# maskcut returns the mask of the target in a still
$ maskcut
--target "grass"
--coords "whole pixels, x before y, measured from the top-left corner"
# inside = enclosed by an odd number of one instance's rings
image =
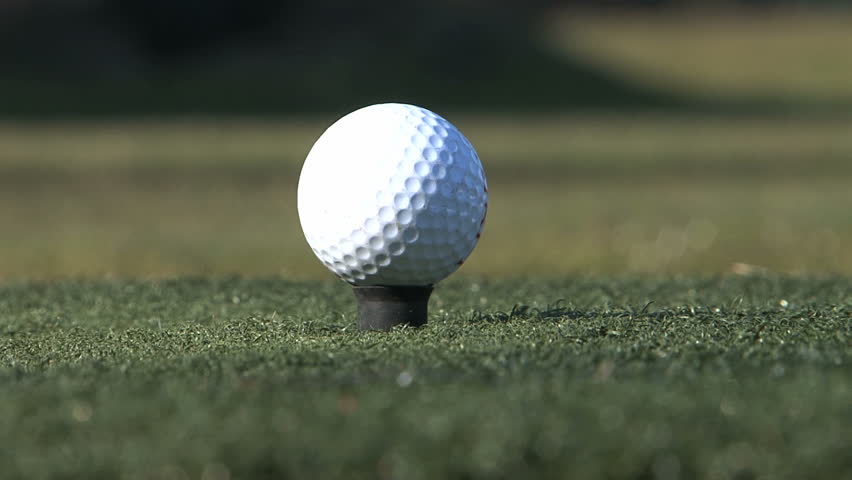
[[[763,98],[781,102],[804,104],[808,102],[830,104],[843,101],[847,112],[852,93],[852,64],[845,59],[845,46],[852,42],[852,15],[847,11],[763,11],[749,12],[685,11],[663,15],[588,15],[572,13],[549,16],[548,39],[557,49],[646,84],[669,88],[674,91],[713,98]]]
[[[831,115],[584,114],[492,116],[446,113],[478,146],[489,179],[490,209],[484,237],[460,273],[436,287],[426,328],[381,334],[356,332],[354,301],[346,286],[331,279],[302,240],[294,202],[299,169],[312,142],[333,118],[319,116],[262,120],[205,118],[1,123],[0,130],[0,476],[6,478],[411,478],[844,478],[852,476],[852,379],[849,368],[852,342],[852,230],[848,209],[852,172],[848,77],[846,16],[801,22],[716,19],[683,26],[669,19],[557,17],[552,40],[583,60],[626,75],[626,79],[687,96],[840,105]]]
[[[215,478],[517,478],[525,474],[543,478],[586,477],[631,478],[843,478],[852,472],[847,452],[850,446],[852,284],[847,277],[792,278],[783,276],[654,278],[653,277],[492,280],[476,277],[458,278],[439,286],[432,300],[429,325],[417,331],[401,330],[383,334],[354,331],[354,301],[342,282],[292,282],[278,278],[181,279],[158,281],[74,281],[8,284],[0,289],[0,429],[0,457],[6,477]]]
[[[642,115],[491,117],[448,114],[479,148],[489,181],[491,206],[483,240],[462,272],[489,275],[589,273],[724,273],[743,264],[785,273],[852,272],[852,225],[848,220],[848,193],[852,178],[852,147],[845,118],[725,118],[693,116]],[[116,121],[109,123],[5,124],[0,127],[0,226],[0,278],[52,279],[72,276],[117,277],[238,274],[286,276],[297,279],[322,279],[328,275],[304,243],[296,214],[295,189],[301,164],[313,141],[332,118],[265,121],[230,120]],[[525,232],[527,248],[517,248],[518,232]]]
[[[852,41],[852,15],[847,7],[826,8],[822,1],[797,8],[738,9],[721,7],[654,9],[645,13],[598,8],[596,13],[574,9],[548,9],[528,33],[519,25],[493,23],[481,14],[465,21],[478,25],[460,36],[442,30],[459,21],[457,8],[437,21],[416,14],[411,27],[434,39],[427,47],[417,41],[403,40],[392,48],[382,47],[391,33],[372,28],[362,42],[350,42],[345,31],[318,39],[297,33],[284,45],[237,42],[222,46],[222,52],[188,56],[181,62],[152,65],[130,45],[115,47],[129,58],[116,59],[135,68],[111,69],[88,75],[78,67],[62,69],[68,60],[30,55],[0,78],[0,89],[16,93],[5,97],[0,115],[7,119],[86,115],[105,118],[125,114],[179,114],[187,112],[239,115],[279,115],[290,112],[329,112],[392,98],[494,112],[587,110],[600,111],[659,109],[667,111],[789,114],[820,113],[848,115],[852,104],[852,68],[846,48]],[[71,57],[90,58],[82,45],[69,45],[65,50]]]

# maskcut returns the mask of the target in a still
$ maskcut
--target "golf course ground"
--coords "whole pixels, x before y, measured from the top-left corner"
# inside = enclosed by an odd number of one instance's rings
[[[794,278],[787,276],[692,276],[657,279],[616,277],[496,280],[471,276],[447,281],[436,289],[427,326],[417,330],[400,328],[387,334],[356,331],[354,296],[340,281],[294,282],[278,278],[189,278],[155,281],[72,280],[46,283],[10,283],[0,288],[0,460],[7,478],[518,478],[842,478],[851,474],[852,407],[852,281],[842,277]]]
[[[623,83],[626,92],[662,92],[679,101],[650,108],[613,102],[593,108],[571,108],[573,91],[551,110],[523,109],[524,97],[507,99],[508,108],[459,109],[423,104],[453,122],[476,145],[488,180],[489,212],[480,243],[459,271],[434,287],[426,326],[382,333],[357,331],[354,295],[313,256],[302,234],[295,205],[299,171],[310,146],[333,121],[349,111],[333,98],[349,98],[348,84],[317,70],[340,97],[328,96],[327,110],[287,111],[280,81],[305,83],[283,69],[278,77],[260,75],[264,62],[234,61],[239,72],[202,72],[162,83],[105,81],[116,89],[104,93],[97,84],[0,80],[6,95],[0,115],[0,479],[447,479],[594,478],[621,479],[852,479],[852,71],[848,60],[852,15],[810,16],[773,11],[769,16],[704,17],[551,15],[541,36],[573,63]],[[559,79],[544,75],[555,92],[526,88],[525,69],[510,77],[519,94],[546,100],[559,93]],[[234,99],[234,91],[268,109],[258,112]],[[216,99],[207,111],[184,108],[203,98]]]

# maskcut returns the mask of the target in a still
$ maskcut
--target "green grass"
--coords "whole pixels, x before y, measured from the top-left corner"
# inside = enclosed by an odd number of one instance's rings
[[[154,65],[134,55],[134,45],[115,46],[129,55],[125,63],[136,67],[86,74],[83,66],[61,68],[69,61],[36,55],[0,76],[0,89],[7,92],[0,115],[13,121],[20,115],[33,119],[49,116],[207,113],[239,115],[278,115],[289,112],[329,112],[394,99],[495,112],[590,109],[594,111],[662,109],[667,111],[749,113],[757,111],[796,115],[818,112],[848,115],[852,106],[852,62],[848,61],[848,46],[852,41],[852,11],[836,2],[838,8],[825,8],[824,2],[797,2],[797,8],[735,9],[729,5],[679,8],[649,11],[594,9],[598,12],[548,8],[526,30],[524,14],[509,24],[490,20],[480,12],[470,18],[455,9],[433,22],[418,14],[413,27],[433,40],[427,44],[406,38],[390,47],[385,34],[373,28],[362,42],[348,42],[346,33],[327,35],[320,41],[309,34],[295,33],[287,45],[227,42],[207,54],[188,54],[184,61]],[[470,38],[445,37],[445,29],[471,23]],[[5,43],[22,44],[37,34],[24,34],[17,43],[14,35]],[[346,54],[320,45],[342,44]],[[88,57],[80,51],[70,57]],[[63,49],[72,52],[84,47]]]
[[[238,479],[243,478],[737,478],[852,478],[852,346],[852,265],[850,92],[847,17],[780,17],[757,22],[716,18],[684,23],[682,18],[554,17],[549,41],[595,68],[623,75],[627,83],[721,105],[743,105],[736,115],[634,113],[489,116],[443,112],[477,145],[489,179],[490,209],[484,236],[470,260],[432,296],[428,326],[383,334],[357,332],[353,297],[315,260],[301,235],[295,206],[297,174],[310,145],[333,119],[327,116],[259,120],[206,118],[0,123],[0,478]],[[215,92],[217,85],[188,82],[172,90],[142,89],[171,111]],[[761,105],[796,105],[811,113],[787,117],[746,112]],[[21,112],[56,107],[35,101],[22,90],[17,102]],[[243,100],[264,106],[263,88],[244,92]],[[127,104],[145,111],[145,96]]]
[[[435,290],[428,327],[382,334],[356,332],[353,297],[315,259],[302,238],[295,207],[295,188],[302,159],[330,118],[259,121],[186,120],[2,125],[0,138],[0,438],[3,478],[522,478],[842,478],[851,474],[852,386],[850,371],[852,232],[848,211],[852,158],[847,118],[782,119],[659,115],[486,117],[449,115],[480,149],[489,180],[490,214],[481,243],[461,272]]]
[[[5,478],[519,478],[530,474],[538,478],[843,478],[851,475],[852,419],[852,281],[847,277],[677,277],[670,279],[622,276],[541,280],[492,280],[476,277],[457,278],[439,286],[432,299],[429,325],[419,330],[400,329],[387,334],[355,331],[353,298],[344,284],[332,281],[295,283],[283,279],[191,278],[154,282],[81,280],[45,283],[12,283],[0,288],[0,460]]]
[[[847,112],[852,94],[852,63],[844,59],[846,47],[852,40],[852,16],[848,10],[733,12],[697,10],[665,14],[585,15],[574,12],[548,16],[547,36],[555,48],[639,83],[682,93],[717,99],[770,99],[776,102],[804,105],[810,102],[827,105],[843,103]]]
[[[490,275],[589,273],[725,273],[743,264],[785,273],[852,273],[852,228],[847,207],[852,176],[852,145],[847,118],[737,118],[655,115],[577,115],[513,117],[456,115],[447,114],[478,146],[488,176],[491,208],[483,238],[463,272]],[[52,279],[79,275],[121,277],[224,274],[283,275],[298,279],[321,279],[328,275],[304,243],[296,214],[295,189],[301,164],[311,145],[332,118],[272,121],[217,121],[212,119],[0,125],[0,278]],[[521,233],[528,248],[516,248]]]

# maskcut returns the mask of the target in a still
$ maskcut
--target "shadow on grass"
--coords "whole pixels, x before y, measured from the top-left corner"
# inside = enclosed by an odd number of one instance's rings
[[[29,118],[98,115],[266,115],[341,112],[372,103],[398,101],[425,105],[440,111],[455,110],[530,112],[607,109],[686,110],[705,107],[704,103],[674,92],[648,86],[579,58],[554,53],[538,41],[537,25],[544,12],[540,6],[521,6],[508,1],[484,7],[450,0],[431,2],[428,6],[385,1],[377,11],[323,1],[309,7],[282,0],[271,0],[253,7],[239,7],[240,2],[218,1],[219,8],[199,13],[194,7],[125,0],[103,5],[66,6],[67,16],[33,9],[0,32],[0,116]],[[233,8],[245,16],[227,14]]]
[[[81,76],[45,78],[37,75],[4,75],[0,80],[0,117],[25,119],[132,116],[212,115],[264,117],[312,114],[340,114],[373,103],[399,102],[423,105],[441,112],[459,110],[483,113],[648,112],[735,116],[808,114],[821,115],[850,115],[852,104],[847,101],[820,102],[807,100],[767,98],[711,98],[649,86],[629,77],[608,71],[579,58],[567,58],[530,45],[497,50],[502,53],[486,60],[478,59],[476,68],[453,70],[453,59],[412,57],[393,52],[337,63],[321,59],[284,61],[262,66],[220,65],[207,67],[155,70],[142,76],[106,80]]]
[[[235,65],[216,71],[173,70],[157,72],[147,77],[109,81],[81,78],[42,80],[35,78],[0,78],[0,91],[4,97],[0,116],[138,115],[164,115],[180,114],[270,116],[284,114],[342,112],[369,104],[393,101],[426,105],[441,111],[458,109],[485,112],[535,112],[607,109],[632,110],[665,109],[680,110],[690,108],[694,101],[668,93],[633,84],[630,79],[600,70],[579,60],[559,58],[546,52],[527,48],[482,62],[478,68],[454,71],[441,58],[427,59],[390,55],[339,64],[297,65],[298,75],[294,75],[285,66],[241,68]]]
[[[228,115],[269,116],[312,113],[342,113],[367,104],[395,101],[420,104],[439,111],[464,110],[481,112],[648,111],[721,114],[848,113],[852,110],[850,103],[817,103],[766,98],[743,99],[705,98],[643,83],[582,58],[558,54],[539,42],[541,19],[548,14],[546,3],[433,1],[426,4],[379,1],[372,9],[334,1],[304,2],[273,0],[254,2],[219,0],[202,11],[193,3],[119,0],[112,2],[67,2],[52,9],[21,7],[0,28],[0,117],[40,119],[47,117],[167,115]]]

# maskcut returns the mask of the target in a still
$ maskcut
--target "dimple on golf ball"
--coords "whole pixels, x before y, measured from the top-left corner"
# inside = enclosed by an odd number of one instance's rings
[[[486,217],[488,194],[483,167],[472,145],[457,128],[440,116],[426,109],[411,105],[389,103],[364,107],[341,118],[327,129],[314,144],[304,163],[298,186],[298,212],[305,236],[314,253],[327,267],[344,280],[355,285],[409,286],[434,284],[455,271],[467,258],[477,243]]]

